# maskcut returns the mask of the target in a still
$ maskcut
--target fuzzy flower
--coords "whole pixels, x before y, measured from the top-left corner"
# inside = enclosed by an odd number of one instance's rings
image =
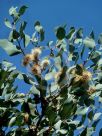
[[[82,75],[82,80],[83,82],[87,82],[87,81],[91,80],[92,76],[91,72],[87,71],[84,71]]]
[[[40,75],[41,73],[41,68],[38,64],[34,64],[31,70],[34,75]]]
[[[36,48],[32,49],[31,53],[33,54],[34,58],[38,58],[38,57],[41,53],[41,49],[39,48]]]
[[[41,64],[41,68],[44,69],[49,65],[50,65],[50,61],[47,59],[43,59],[45,60],[42,60]]]
[[[90,87],[88,91],[87,90],[88,95],[91,95],[96,92],[96,88],[94,87]]]
[[[23,61],[23,65],[26,66],[30,63],[29,62],[33,60],[33,55],[32,54],[28,54],[24,57]]]

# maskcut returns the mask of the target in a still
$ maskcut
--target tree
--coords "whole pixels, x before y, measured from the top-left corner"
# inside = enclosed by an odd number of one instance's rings
[[[5,20],[5,24],[10,30],[10,34],[8,39],[0,39],[0,47],[6,51],[8,55],[12,56],[22,54],[23,56],[23,66],[29,68],[30,74],[28,75],[19,71],[9,62],[5,60],[0,64],[0,129],[0,135],[15,136],[38,136],[53,136],[57,136],[66,135],[73,136],[77,132],[81,136],[91,136],[95,131],[98,123],[102,114],[100,110],[102,100],[101,96],[102,96],[102,55],[101,51],[102,49],[102,34],[99,35],[98,41],[95,41],[94,31],[92,31],[89,36],[85,37],[83,35],[83,29],[81,28],[77,29],[71,26],[69,32],[66,25],[59,26],[55,28],[56,41],[49,41],[45,46],[41,45],[45,38],[45,31],[43,27],[39,21],[36,21],[34,25],[35,30],[32,37],[25,33],[27,22],[21,20],[22,15],[23,15],[27,8],[26,6],[22,6],[18,11],[17,8],[13,7],[10,8],[9,13],[13,21]],[[30,85],[30,90],[26,93],[18,93],[15,85],[16,79],[22,80],[26,83]],[[25,49],[29,47],[30,43],[32,46],[32,50],[28,53],[25,52]],[[98,98],[99,104],[99,109],[95,103],[96,98]],[[99,135],[101,136],[102,130],[100,130]]]

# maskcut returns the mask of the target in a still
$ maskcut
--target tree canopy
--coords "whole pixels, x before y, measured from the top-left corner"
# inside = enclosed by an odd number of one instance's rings
[[[31,35],[26,34],[25,30],[27,26],[27,22],[21,19],[27,8],[28,7],[24,5],[18,9],[17,7],[11,7],[9,10],[9,15],[11,16],[11,20],[5,19],[5,25],[10,29],[10,33],[7,39],[0,39],[0,47],[4,49],[9,56],[13,56],[17,55],[22,54],[22,66],[29,69],[29,74],[18,71],[16,67],[11,63],[6,60],[0,63],[0,135],[3,136],[44,136],[72,136],[76,135],[85,136],[89,136],[93,135],[96,130],[97,125],[101,118],[100,118],[102,114],[101,110],[102,96],[102,34],[100,34],[98,38],[96,38],[93,31],[87,36],[84,36],[83,28],[76,29],[75,27],[68,28],[67,25],[62,25],[58,26],[54,29],[55,31],[56,41],[51,40],[46,43],[44,41],[46,36],[46,32],[41,24],[38,20],[34,24],[34,33]],[[23,80],[27,84],[29,84],[30,88],[28,92],[22,93],[17,92],[17,86],[15,86],[16,80]],[[30,46],[31,50],[29,53],[27,50]],[[102,135],[102,128],[99,133],[100,136]],[[98,105],[97,107],[96,100],[98,98]]]

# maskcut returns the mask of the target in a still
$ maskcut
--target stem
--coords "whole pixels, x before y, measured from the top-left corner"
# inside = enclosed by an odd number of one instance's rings
[[[37,130],[39,126],[44,115],[44,108],[45,110],[44,106],[45,107],[43,102],[44,100],[43,93],[42,95],[42,90],[38,90],[40,91],[40,94],[41,106],[42,111],[38,121],[36,125],[35,131],[34,132],[34,136],[37,136]],[[42,77],[41,79],[41,86],[42,84]]]

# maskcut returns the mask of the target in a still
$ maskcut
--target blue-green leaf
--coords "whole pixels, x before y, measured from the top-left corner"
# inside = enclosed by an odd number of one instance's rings
[[[0,39],[0,47],[4,49],[5,50],[7,54],[11,56],[16,55],[22,52],[21,51],[20,49],[19,51],[15,45],[12,45],[14,44],[10,42],[6,39]]]
[[[90,49],[94,48],[95,46],[95,41],[92,39],[87,37],[83,40],[83,44]]]

